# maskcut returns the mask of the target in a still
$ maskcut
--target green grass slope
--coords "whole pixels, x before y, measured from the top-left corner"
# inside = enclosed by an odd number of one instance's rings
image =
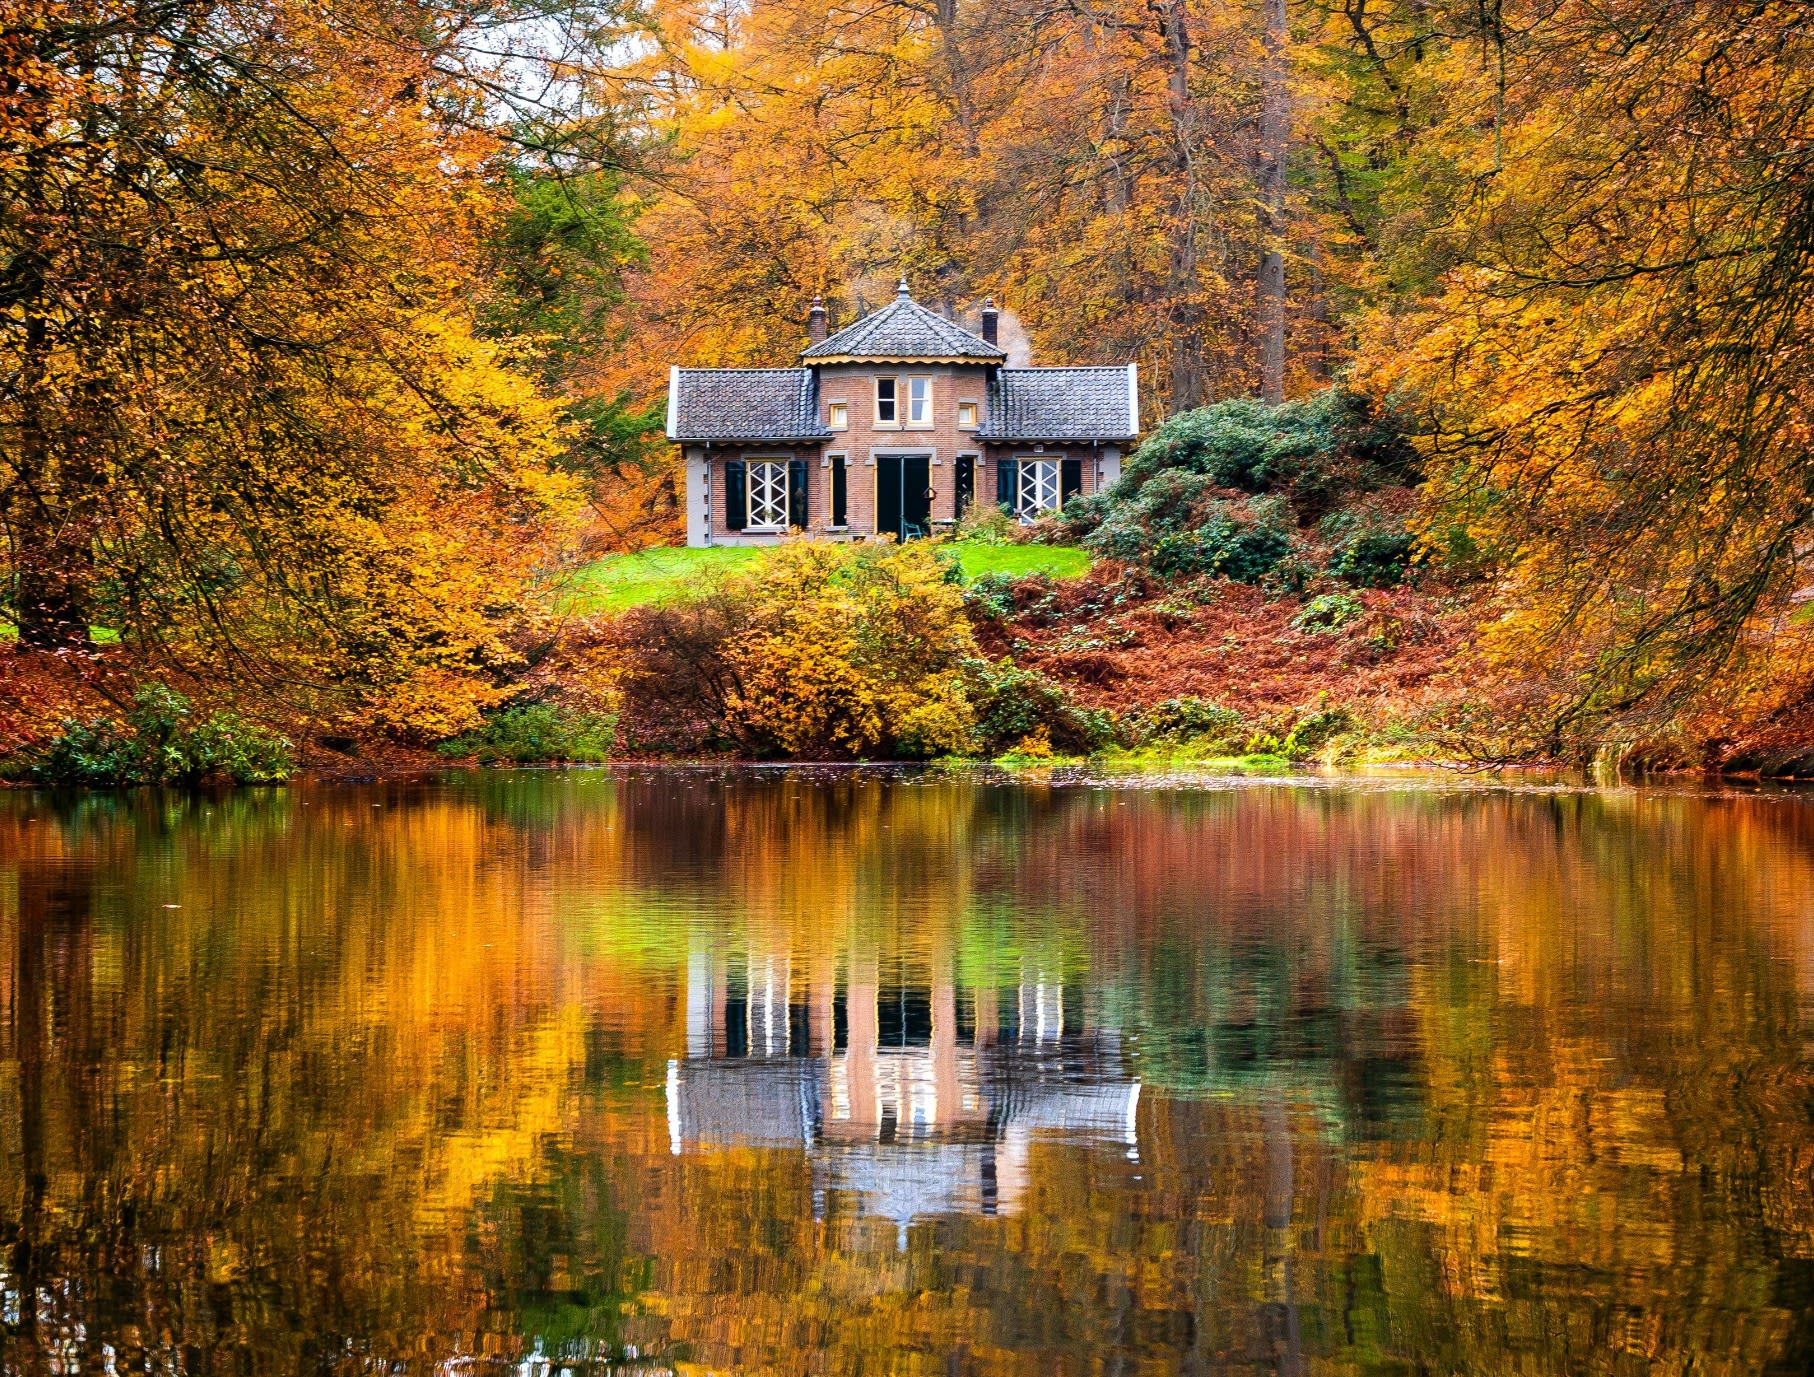
[[[669,600],[696,588],[702,578],[751,564],[766,554],[766,547],[713,547],[709,548],[667,548],[607,556],[572,571],[563,579],[563,610],[572,615],[615,613],[637,606]],[[1046,574],[1056,578],[1081,577],[1091,566],[1091,556],[1080,548],[1036,545],[1002,545],[960,541],[941,544],[940,548],[954,554],[967,579],[989,574],[1016,576]]]

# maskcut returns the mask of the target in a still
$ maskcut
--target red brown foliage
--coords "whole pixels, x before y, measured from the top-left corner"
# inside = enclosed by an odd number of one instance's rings
[[[1304,605],[1298,597],[1273,595],[1260,588],[1207,577],[1187,583],[1168,583],[1120,565],[1103,563],[1085,578],[1059,583],[1028,579],[1017,586],[1012,616],[983,621],[978,633],[986,648],[1062,681],[1089,705],[1120,710],[1186,695],[1201,697],[1252,716],[1301,706],[1320,697],[1370,716],[1402,715],[1459,691],[1454,664],[1478,615],[1453,589],[1439,585],[1348,590],[1365,608],[1364,616],[1335,631],[1301,631],[1291,624]]]

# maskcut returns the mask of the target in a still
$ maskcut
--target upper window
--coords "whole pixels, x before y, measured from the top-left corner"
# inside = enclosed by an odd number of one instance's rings
[[[958,424],[960,428],[976,428],[979,424],[979,403],[972,401],[958,402],[957,411],[958,415]]]
[[[898,425],[900,421],[898,405],[898,379],[891,377],[880,377],[875,380],[875,422],[878,426],[891,425]]]
[[[828,402],[828,428],[841,431],[847,429],[849,424],[849,406],[847,402],[839,401]]]
[[[932,422],[932,379],[928,377],[912,377],[908,380],[908,424],[929,426]]]

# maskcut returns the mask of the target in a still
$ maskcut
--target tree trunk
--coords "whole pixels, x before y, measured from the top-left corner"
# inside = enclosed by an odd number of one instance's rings
[[[85,645],[89,637],[88,594],[92,579],[92,553],[87,541],[85,519],[72,531],[66,476],[60,473],[52,431],[54,410],[50,377],[52,350],[50,321],[42,309],[49,263],[39,252],[23,277],[28,286],[19,375],[19,425],[16,466],[11,477],[11,511],[4,513],[11,538],[15,577],[15,617],[21,646],[46,651]],[[48,174],[42,149],[46,132],[41,126],[33,130],[33,149],[27,158],[20,199],[28,229],[47,236],[53,219],[47,196]]]
[[[1260,204],[1259,225],[1261,245],[1257,284],[1260,348],[1261,397],[1274,405],[1284,400],[1286,309],[1284,246],[1284,210],[1289,131],[1287,80],[1288,33],[1285,0],[1263,0],[1265,25],[1260,134]]]
[[[1197,223],[1196,115],[1189,86],[1192,43],[1185,0],[1170,0],[1161,12],[1161,31],[1166,43],[1168,67],[1168,113],[1172,127],[1176,195],[1166,287],[1170,335],[1170,404],[1173,411],[1181,411],[1203,402],[1203,312],[1198,277]]]

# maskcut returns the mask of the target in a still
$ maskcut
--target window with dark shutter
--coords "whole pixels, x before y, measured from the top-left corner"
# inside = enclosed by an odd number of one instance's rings
[[[1082,460],[1071,458],[1062,461],[1060,483],[1060,506],[1081,493]]]
[[[747,498],[745,464],[739,461],[730,461],[725,464],[725,525],[728,530],[741,531],[747,526]]]
[[[805,531],[811,524],[810,508],[808,500],[808,465],[805,459],[794,459],[789,462],[789,525]]]
[[[955,488],[955,514],[960,520],[972,506],[975,492],[975,457],[971,455],[959,455],[956,461]]]
[[[1016,515],[1017,462],[1008,458],[997,461],[997,478],[996,497],[999,504],[1009,515]]]
[[[847,461],[843,455],[832,457],[830,471],[831,492],[830,511],[830,526],[843,529],[847,524]]]

